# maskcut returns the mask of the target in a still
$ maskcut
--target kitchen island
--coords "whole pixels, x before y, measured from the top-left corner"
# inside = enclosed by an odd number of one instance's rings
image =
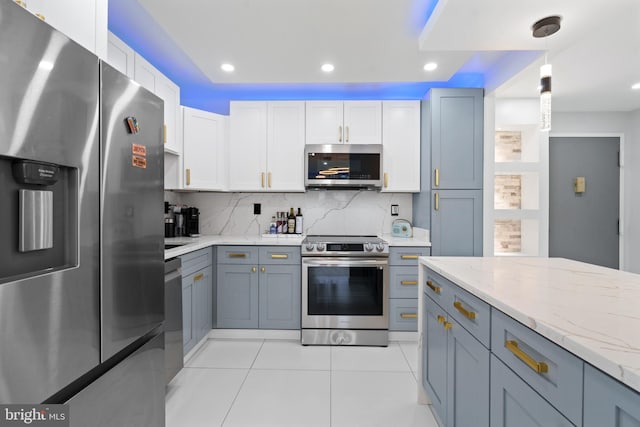
[[[420,366],[419,401],[432,404],[443,425],[465,425],[453,423],[462,410],[476,417],[475,425],[511,425],[508,420],[510,411],[522,411],[521,416],[542,417],[542,425],[625,425],[617,419],[640,423],[640,373],[640,275],[633,274],[564,259],[548,258],[492,258],[420,257],[419,346]],[[459,390],[460,372],[470,373],[462,364],[462,348],[473,354],[473,377],[464,380],[475,389],[473,402],[467,402]],[[594,422],[595,412],[605,416],[612,415]],[[524,400],[509,408],[519,397]],[[436,373],[443,370],[447,372],[440,377]],[[613,408],[597,407],[602,404]]]

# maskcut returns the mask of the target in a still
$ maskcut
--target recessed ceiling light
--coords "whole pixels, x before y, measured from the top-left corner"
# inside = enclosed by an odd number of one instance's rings
[[[630,87],[634,90],[639,90],[640,88],[640,82],[634,84]]]
[[[328,63],[324,63],[321,68],[323,72],[329,73],[330,72],[334,71],[335,68],[333,64]]]
[[[432,71],[436,69],[438,65],[434,62],[428,62],[430,63],[426,63],[423,68],[424,68],[425,71]]]
[[[221,65],[221,69],[226,72],[232,72],[236,69],[235,68],[232,64],[226,63],[225,63]]]

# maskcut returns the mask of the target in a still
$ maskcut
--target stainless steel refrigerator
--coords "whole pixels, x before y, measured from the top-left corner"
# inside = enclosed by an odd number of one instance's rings
[[[164,342],[162,324],[164,316],[163,203],[163,106],[161,100],[11,1],[0,1],[0,214],[0,404],[68,403],[71,426],[164,426]]]

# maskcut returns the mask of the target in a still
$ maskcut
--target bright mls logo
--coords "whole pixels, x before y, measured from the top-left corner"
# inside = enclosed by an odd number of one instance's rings
[[[58,427],[69,427],[69,411],[67,405],[0,405],[0,427],[19,426],[35,426]]]

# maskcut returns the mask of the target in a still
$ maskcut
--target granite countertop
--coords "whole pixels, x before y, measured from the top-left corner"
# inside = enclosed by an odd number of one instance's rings
[[[218,235],[203,235],[199,237],[187,237],[165,238],[165,244],[185,244],[176,248],[165,250],[165,259],[171,258],[214,245],[265,245],[274,246],[278,245],[285,246],[300,246],[304,237],[303,235],[290,235],[240,236]]]
[[[640,275],[559,258],[455,257],[421,257],[420,262],[552,341],[635,390],[640,392]]]
[[[390,234],[383,234],[379,236],[388,242],[390,246],[402,247],[403,246],[427,247],[431,247],[430,237],[429,230],[416,227],[413,228],[413,237],[394,237]]]
[[[249,236],[245,235],[241,236],[225,235],[202,235],[199,237],[187,237],[165,238],[165,244],[180,244],[183,246],[165,250],[165,259],[176,257],[200,249],[215,245],[237,245],[300,246],[306,235],[271,235]],[[390,246],[407,246],[428,247],[432,246],[429,240],[429,230],[414,228],[414,236],[410,238],[393,237],[389,234],[384,234],[379,236],[388,242]]]

